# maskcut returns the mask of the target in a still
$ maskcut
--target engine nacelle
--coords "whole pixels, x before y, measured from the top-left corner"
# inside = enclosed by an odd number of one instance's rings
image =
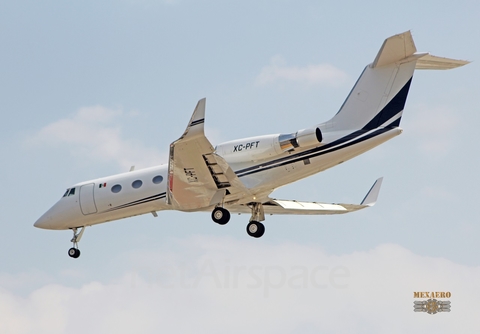
[[[227,162],[237,163],[244,162],[252,162],[266,159],[300,148],[306,148],[321,145],[322,139],[322,131],[317,127],[315,128],[300,130],[295,133],[289,134],[277,134],[253,137],[222,143],[216,147],[216,153],[225,158]]]
[[[315,146],[317,146],[322,143],[322,131],[317,127],[315,128],[299,130],[294,134],[283,134],[279,135],[279,141],[281,149],[285,152],[293,150],[296,148],[305,148]]]

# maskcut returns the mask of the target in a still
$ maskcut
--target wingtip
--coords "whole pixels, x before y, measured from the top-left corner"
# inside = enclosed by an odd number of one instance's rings
[[[198,101],[187,127],[184,133],[180,138],[185,138],[188,136],[192,136],[200,134],[204,134],[205,111],[206,103],[206,98],[203,98]]]
[[[379,177],[375,182],[361,203],[361,205],[368,206],[373,206],[376,202],[379,194],[383,179],[383,177]]]

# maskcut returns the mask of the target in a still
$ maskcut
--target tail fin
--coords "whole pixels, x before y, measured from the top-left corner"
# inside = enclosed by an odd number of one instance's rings
[[[392,127],[399,126],[415,68],[416,69],[449,69],[465,65],[470,62],[432,56],[427,53],[416,53],[416,48],[410,30],[403,33],[387,38],[384,42],[372,64],[366,67],[338,112],[330,121],[324,124],[327,131],[367,129],[368,130],[380,127]]]

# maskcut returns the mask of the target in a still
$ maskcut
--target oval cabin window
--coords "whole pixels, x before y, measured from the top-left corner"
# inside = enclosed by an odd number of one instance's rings
[[[133,188],[137,189],[141,187],[143,183],[141,180],[137,180],[133,182],[132,185]]]
[[[122,190],[122,186],[118,184],[117,184],[113,186],[112,185],[111,191],[114,193],[118,193]]]
[[[162,182],[163,181],[163,177],[160,175],[155,176],[152,180],[152,181],[154,184],[158,184]]]

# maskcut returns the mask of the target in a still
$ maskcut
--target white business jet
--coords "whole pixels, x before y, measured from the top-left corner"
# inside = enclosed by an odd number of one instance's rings
[[[156,217],[160,210],[209,211],[214,222],[223,225],[229,221],[231,212],[252,214],[246,229],[250,236],[258,238],[264,234],[265,215],[280,214],[311,215],[343,214],[375,205],[383,178],[377,180],[360,204],[333,204],[274,199],[269,195],[277,188],[325,170],[361,154],[402,133],[400,122],[415,69],[450,69],[465,65],[467,61],[442,58],[423,53],[417,53],[412,34],[408,31],[386,39],[373,62],[366,67],[338,112],[327,122],[289,134],[273,134],[236,140],[213,146],[204,134],[205,98],[199,101],[183,135],[171,144],[168,164],[125,173],[82,182],[68,188],[61,199],[35,222],[34,227],[56,230],[71,229],[73,233],[72,245],[67,254],[76,259],[80,254],[78,244],[86,227],[128,217],[149,213]]]

